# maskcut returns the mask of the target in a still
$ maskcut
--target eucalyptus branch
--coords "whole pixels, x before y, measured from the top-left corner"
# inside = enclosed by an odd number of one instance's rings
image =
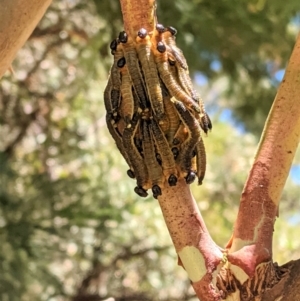
[[[156,21],[156,17],[155,13],[156,11],[156,7],[155,0],[120,0],[123,18],[124,25],[124,29],[130,36],[135,38],[136,34],[140,28],[144,28],[149,32],[153,31],[157,22]]]
[[[278,208],[280,197],[299,143],[300,134],[300,36],[299,34],[293,51],[283,80],[280,86],[267,120],[265,126],[254,162],[243,191],[241,198],[240,207],[236,223],[232,240],[228,246],[230,248],[228,257],[230,261],[239,265],[249,276],[253,275],[255,268],[259,263],[268,261],[272,259],[272,238],[274,222],[278,213]]]
[[[24,44],[44,14],[51,2],[51,0],[1,0],[0,21],[0,79],[8,68],[9,69],[12,62],[15,57],[17,52]]]

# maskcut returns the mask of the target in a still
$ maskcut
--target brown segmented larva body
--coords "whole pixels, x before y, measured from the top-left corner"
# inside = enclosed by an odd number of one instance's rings
[[[167,114],[165,114],[165,116],[160,120],[159,121],[159,125],[161,128],[164,134],[168,134],[170,125],[169,120],[167,116]]]
[[[169,49],[169,50],[172,54],[176,60],[180,65],[182,69],[188,70],[188,66],[185,58],[182,51],[177,47],[175,40],[175,36],[174,36],[168,31],[167,31],[163,33],[163,37],[165,42]]]
[[[197,120],[187,108],[182,103],[178,101],[174,101],[175,106],[179,114],[180,118],[188,130],[189,136],[181,146],[181,149],[178,157],[176,161],[178,162],[180,169],[181,173],[185,176],[189,172],[191,168],[191,161],[193,154],[193,152],[200,138],[200,128],[199,124]]]
[[[174,65],[170,63],[170,59],[168,59],[170,72],[172,75],[178,86],[183,91],[190,97],[194,104],[194,106],[199,107],[200,112],[202,110],[199,106],[199,101],[200,99],[197,93],[193,87],[192,82],[189,76],[188,71],[180,67],[177,61],[174,61]]]
[[[143,149],[144,159],[146,163],[149,178],[151,182],[152,186],[157,185],[161,186],[163,177],[162,174],[162,170],[161,166],[157,162],[154,144],[154,142],[151,137],[147,123],[149,122],[145,121],[142,121],[142,129],[143,145]]]
[[[117,110],[118,106],[119,106],[120,96],[121,76],[120,71],[117,65],[119,60],[124,56],[122,48],[123,47],[119,44],[116,49],[114,53],[114,61],[111,70],[110,75],[112,86],[111,96],[112,102],[113,111]]]
[[[176,46],[175,37],[175,36],[171,34],[171,32],[167,30],[164,34],[164,39],[166,43],[169,47],[168,51],[168,55],[173,58],[174,61],[175,59],[175,65],[177,69],[179,79],[179,83],[180,83],[182,88],[186,91],[187,95],[188,93],[196,103],[199,103],[199,97],[193,86],[192,82],[189,76],[188,66],[184,56],[181,50]]]
[[[151,50],[151,44],[149,36],[144,37],[146,38],[140,39],[142,38],[137,38],[137,49],[138,55],[142,68],[145,79],[148,94],[153,111],[157,118],[160,119],[164,116],[164,112],[163,97],[162,92],[160,87],[160,83],[156,66],[153,54]]]
[[[201,185],[205,175],[206,169],[206,155],[205,148],[202,137],[199,141],[199,142],[196,147],[196,159],[197,169],[198,185]]]
[[[120,91],[121,89],[121,101],[119,109],[119,112],[122,118],[125,120],[126,124],[129,124],[133,116],[135,106],[133,93],[132,88],[132,83],[127,66],[126,65],[122,68],[121,69],[122,81]]]
[[[179,147],[183,144],[188,137],[188,132],[185,126],[181,121],[179,118],[180,122],[179,125],[177,129],[173,139],[172,141],[172,145],[176,145],[175,146],[179,145]]]
[[[173,140],[180,123],[180,121],[176,108],[175,108],[173,103],[170,98],[171,97],[165,97],[164,100],[165,109],[166,115],[168,119],[168,130],[167,132],[163,131],[166,135],[166,137],[170,145],[172,145]]]
[[[195,173],[197,173],[197,161],[196,156],[193,156],[191,160],[191,171]]]
[[[155,119],[153,119],[150,126],[151,132],[162,161],[162,166],[163,172],[167,179],[169,179],[170,175],[174,175],[177,176],[177,171],[176,169],[174,157],[170,147],[169,148],[168,142],[165,137],[161,129]]]
[[[124,130],[127,125],[127,124],[123,118],[120,118],[117,123],[117,129],[121,136],[123,136],[123,134]]]
[[[140,106],[143,110],[147,108],[148,106],[148,97],[146,92],[146,88],[144,82],[142,74],[140,69],[139,62],[137,54],[134,43],[131,39],[128,39],[127,43],[122,44],[124,54],[132,82],[135,90],[139,99]]]
[[[177,62],[175,62],[175,67],[177,70],[178,83],[187,94],[194,100],[195,104],[199,105],[200,98],[199,97],[193,86],[191,79],[187,70],[185,70],[179,66]],[[200,109],[201,111],[201,106]]]
[[[117,146],[117,147],[127,163],[131,170],[132,169],[133,169],[131,164],[129,158],[128,154],[123,144],[122,138],[116,127],[116,125],[112,117],[112,115],[111,113],[107,113],[106,116],[106,121],[108,129],[115,142]]]
[[[112,82],[110,77],[109,77],[107,85],[104,91],[104,102],[105,108],[108,113],[112,113],[113,111],[111,99]]]
[[[140,115],[136,112],[133,117],[132,121],[124,130],[123,135],[123,139],[122,139],[125,150],[128,155],[130,163],[133,168],[135,176],[137,181],[137,185],[147,190],[149,188],[148,174],[146,166],[144,161],[141,155],[136,147],[134,142],[134,138],[139,126],[140,122]]]
[[[207,113],[204,111],[205,112],[196,118],[199,120],[199,123],[202,129],[205,133],[205,134],[209,133],[207,132],[212,129],[212,123]],[[203,108],[204,110],[204,106],[203,104]]]
[[[200,113],[200,108],[190,96],[186,94],[178,84],[172,75],[171,69],[170,71],[168,61],[164,59],[164,54],[161,55],[157,54],[159,55],[155,56],[157,67],[161,78],[166,87],[172,96],[181,101],[189,108],[198,113]]]

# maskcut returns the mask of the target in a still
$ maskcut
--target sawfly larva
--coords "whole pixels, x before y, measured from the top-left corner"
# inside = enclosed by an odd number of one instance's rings
[[[136,178],[138,187],[147,190],[148,188],[148,175],[146,166],[142,157],[135,145],[134,140],[135,135],[138,129],[140,122],[140,114],[136,113],[133,116],[131,123],[126,126],[123,133],[123,137],[122,141],[132,167]]]
[[[175,162],[173,154],[163,133],[161,129],[155,119],[153,119],[152,118],[150,127],[152,135],[156,145],[157,150],[159,153],[161,158],[163,174],[164,174],[170,184],[169,180],[171,176],[174,178],[174,176],[177,177],[177,174]],[[171,181],[172,183],[175,181]]]
[[[161,185],[163,176],[161,167],[158,163],[156,157],[154,142],[151,137],[147,122],[148,121],[142,121],[142,128],[143,144],[143,148],[144,160],[146,164],[148,172],[149,179],[153,188],[156,185]]]
[[[189,110],[184,106],[182,102],[175,100],[174,103],[177,110],[179,114],[180,119],[184,124],[188,131],[188,136],[184,143],[182,143],[179,155],[176,161],[177,161],[180,167],[181,172],[185,174],[190,172],[191,168],[191,160],[193,156],[193,152],[201,136],[199,123]]]
[[[106,115],[106,121],[108,129],[117,146],[117,147],[127,163],[131,170],[132,168],[132,166],[130,162],[129,157],[126,150],[125,149],[123,143],[122,138],[116,127],[115,120],[114,122],[112,114],[108,113]]]
[[[206,135],[208,131],[212,129],[212,123],[209,116],[208,115],[204,110],[204,113],[200,115],[198,119],[201,127],[203,131],[204,131]],[[204,109],[204,105],[202,105],[203,107],[203,111]]]
[[[127,42],[128,43],[122,44],[122,45],[126,62],[130,75],[134,89],[136,92],[139,99],[140,106],[143,110],[147,108],[149,106],[148,103],[148,99],[145,85],[142,73],[140,69],[137,53],[136,52],[134,43],[129,38]]]
[[[173,102],[171,101],[170,97],[165,97],[164,100],[165,109],[165,113],[167,117],[168,121],[168,129],[166,133],[164,130],[164,132],[169,143],[171,145],[173,141],[175,135],[180,123],[180,120],[177,111],[174,106]]]
[[[182,51],[177,47],[175,40],[175,34],[177,33],[176,29],[172,27],[167,27],[167,28],[163,35],[164,41],[165,41],[173,56],[183,69],[187,70],[188,68],[188,66],[185,58]],[[175,32],[176,30],[176,33],[173,32]]]
[[[201,185],[205,175],[206,169],[206,155],[204,143],[202,137],[196,147],[196,161],[197,169],[198,185]]]
[[[113,111],[111,96],[112,86],[112,82],[110,77],[104,91],[104,102],[105,108],[108,113],[112,113]]]
[[[156,61],[156,64],[161,78],[166,87],[171,95],[172,96],[181,101],[189,108],[190,108],[195,111],[195,112],[200,113],[200,109],[199,107],[191,97],[184,91],[182,89],[178,83],[176,81],[172,73],[169,69],[169,65],[167,60],[165,60],[163,56],[156,55],[155,57]]]
[[[160,86],[160,82],[153,54],[151,50],[151,44],[149,36],[147,36],[143,39],[137,38],[137,49],[139,60],[141,64],[146,84],[149,99],[153,110],[158,119],[161,119],[164,115],[164,110],[163,97],[162,92]]]
[[[132,84],[128,69],[125,65],[121,70],[122,79],[121,86],[121,101],[119,111],[121,116],[125,121],[126,124],[129,124],[133,116],[134,111],[135,107],[135,103],[132,88]]]

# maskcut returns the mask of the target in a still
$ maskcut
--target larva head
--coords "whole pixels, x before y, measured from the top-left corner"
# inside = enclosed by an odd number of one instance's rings
[[[126,32],[124,31],[123,31],[119,33],[119,37],[118,37],[120,42],[122,43],[126,43],[128,39],[128,36]]]
[[[126,61],[125,57],[120,58],[117,62],[117,66],[120,68],[124,67],[126,63]]]
[[[175,160],[178,156],[179,154],[179,151],[177,147],[173,147],[171,150],[173,154]]]
[[[177,182],[177,177],[173,174],[171,175],[170,176],[168,180],[169,186],[176,186]]]
[[[110,49],[113,51],[115,51],[117,48],[118,43],[116,39],[114,39],[110,44]]]
[[[176,62],[177,61],[171,60],[173,59],[168,58],[169,65],[171,66],[175,66]]]
[[[171,36],[175,36],[177,34],[177,30],[173,27],[172,26],[168,26],[166,29],[168,30],[166,31],[168,31],[173,35]]]
[[[138,186],[134,188],[135,194],[136,192],[139,196],[143,197],[147,197],[148,195],[147,191],[145,191],[142,187],[138,187]]]
[[[166,51],[166,47],[164,43],[160,41],[157,43],[157,49],[160,53],[164,53]]]
[[[178,138],[174,138],[172,143],[174,144],[172,145],[178,145],[180,142]]]
[[[142,39],[146,38],[146,37],[148,33],[146,29],[142,28],[138,31],[138,37],[140,37]]]
[[[206,112],[201,116],[200,117],[200,125],[202,129],[205,133],[206,134],[209,132],[207,131],[212,129],[212,123],[207,113]]]
[[[156,198],[160,195],[162,194],[161,189],[158,185],[153,185],[152,190],[154,199],[155,198]]]
[[[191,170],[185,178],[186,180],[187,185],[188,184],[192,184],[194,181],[196,177],[196,174],[192,171]]]
[[[134,172],[130,169],[128,171],[127,169],[127,174],[130,178],[134,179],[135,177],[135,176]]]
[[[156,26],[156,30],[160,33],[166,32],[165,31],[165,27],[161,24],[157,24]]]

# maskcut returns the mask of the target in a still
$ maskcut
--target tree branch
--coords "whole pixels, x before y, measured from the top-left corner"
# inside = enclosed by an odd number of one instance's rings
[[[0,21],[0,79],[10,66],[18,51],[24,44],[44,14],[51,2],[51,0],[1,0]]]
[[[153,31],[155,27],[156,23],[156,5],[155,0],[120,0],[123,18],[124,24],[124,29],[130,36],[135,38],[139,29],[144,28],[149,32]]]
[[[224,256],[220,249],[214,242],[210,236],[196,203],[190,191],[189,184],[188,186],[182,178],[175,186],[171,187],[166,185],[162,192],[162,196],[158,197],[163,215],[174,245],[179,257],[179,264],[183,266],[187,272],[197,295],[202,301],[211,300],[219,300],[213,298],[218,298],[219,294],[215,292],[212,284],[216,281],[214,272],[223,265]]]
[[[230,248],[228,257],[229,261],[238,265],[250,276],[252,276],[258,264],[272,259],[272,245],[273,227],[278,211],[279,200],[293,160],[300,138],[300,35],[299,35],[288,65],[286,71],[285,76],[280,86],[267,120],[265,126],[254,162],[243,191],[237,220],[235,226],[233,238],[228,247]]]

